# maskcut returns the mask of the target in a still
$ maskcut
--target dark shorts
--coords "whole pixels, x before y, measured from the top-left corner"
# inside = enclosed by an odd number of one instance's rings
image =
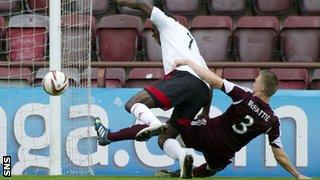
[[[196,115],[201,109],[208,100],[210,90],[206,84],[198,78],[186,71],[180,71],[174,70],[168,74],[161,79],[152,86],[148,86],[144,88],[150,95],[153,99],[157,107],[167,110],[174,107],[174,111],[168,123],[172,124],[175,128],[179,128],[176,121],[180,119],[186,119],[189,121],[193,120]]]

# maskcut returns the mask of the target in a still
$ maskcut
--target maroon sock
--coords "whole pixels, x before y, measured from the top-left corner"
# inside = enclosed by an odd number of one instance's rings
[[[113,142],[115,141],[130,140],[134,140],[136,136],[137,133],[141,130],[147,127],[148,127],[148,125],[142,124],[136,124],[138,125],[134,125],[128,128],[123,129],[117,132],[110,132],[107,136],[108,139]]]

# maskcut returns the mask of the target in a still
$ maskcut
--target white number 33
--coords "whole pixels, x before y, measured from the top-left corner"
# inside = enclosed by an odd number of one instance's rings
[[[235,132],[239,134],[243,134],[247,132],[247,127],[250,127],[253,123],[254,121],[252,117],[248,115],[247,114],[243,120],[248,120],[248,122],[240,122],[240,124],[242,127],[242,129],[241,130],[236,127],[236,125],[235,123],[232,127]]]

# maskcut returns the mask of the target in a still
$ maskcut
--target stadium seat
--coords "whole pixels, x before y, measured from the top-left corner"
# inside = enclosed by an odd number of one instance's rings
[[[22,1],[14,0],[0,0],[0,14],[7,14],[8,16],[8,13],[12,13],[19,10],[22,6]]]
[[[80,84],[80,73],[78,69],[74,68],[61,68],[61,70],[69,79],[69,86],[79,86]],[[41,86],[41,84],[42,80],[49,71],[49,68],[40,68],[36,73],[33,83],[34,86]]]
[[[61,35],[62,43],[62,63],[66,63],[66,64],[79,61],[85,61],[90,55],[90,49],[86,48],[89,41],[88,36],[89,38],[89,33],[91,33],[92,40],[93,44],[95,43],[96,33],[96,23],[95,18],[87,15],[81,15],[73,14],[71,15],[67,15],[62,17],[62,37]],[[91,21],[91,32],[89,31],[90,23]]]
[[[207,62],[212,61],[227,61],[231,59],[228,53],[231,47],[233,28],[233,26],[231,18],[227,16],[198,16],[193,19],[190,30],[198,45],[200,53]]]
[[[95,14],[101,14],[105,13],[111,9],[111,7],[108,1],[109,0],[92,0],[92,13]],[[90,0],[76,0],[75,3],[76,9],[81,12],[81,10],[83,10],[87,8],[84,6],[88,6],[90,2]]]
[[[277,18],[272,16],[245,16],[240,19],[234,33],[234,51],[236,54],[236,60],[245,61],[272,61],[274,53],[276,50],[277,41],[278,37],[279,26]]]
[[[259,15],[283,15],[288,13],[291,9],[293,2],[292,4],[292,0],[254,0],[254,12]]]
[[[121,88],[123,85],[125,81],[125,70],[122,68],[106,68],[105,71],[106,71],[105,76],[105,87],[110,88]]]
[[[32,73],[30,69],[28,68],[17,68],[9,67],[11,68],[5,67],[0,67],[0,86],[3,87],[29,87],[32,81]]]
[[[130,72],[128,78],[125,83],[125,87],[130,88],[142,88],[146,86],[151,85],[155,82],[160,79],[164,76],[164,72],[162,68],[133,68]]]
[[[28,61],[26,60],[35,61],[42,61],[45,59],[46,53],[48,26],[49,21],[47,16],[38,15],[32,14],[21,15],[10,17],[7,33],[8,44],[7,45],[9,54],[7,59],[11,61]]]
[[[142,44],[144,52],[144,59],[148,61],[162,61],[161,46],[154,40],[152,30],[152,25],[151,21],[147,20],[146,19],[142,33]],[[186,17],[180,16],[174,16],[175,19],[181,24],[186,27],[187,27],[187,21]]]
[[[259,75],[259,68],[225,68],[224,70],[223,68],[223,73],[222,78],[226,79],[236,84],[244,87],[251,88],[253,87],[253,83],[255,82],[255,78]]]
[[[303,62],[314,62],[319,61],[320,57],[320,52],[319,54],[320,48],[320,16],[289,16],[285,21],[283,27],[281,31],[281,48],[283,53],[282,58],[283,61],[296,62],[298,61]]]
[[[271,69],[271,71],[275,73],[277,75],[279,82],[279,89],[307,89],[308,87],[308,71],[305,69]]]
[[[44,13],[48,13],[49,11],[49,0],[26,0],[26,5],[27,9],[31,12]]]
[[[123,6],[117,5],[117,8],[119,12],[124,14],[135,15],[139,16],[144,15],[143,12],[139,11],[140,10],[135,10],[126,6]],[[153,0],[141,0],[145,3],[151,6],[153,6]]]
[[[168,12],[172,14],[186,15],[195,14],[199,11],[200,7],[200,0],[164,0],[164,8],[165,12]]]
[[[245,12],[247,8],[246,9],[246,4],[245,0],[209,0],[208,3],[208,8],[210,13],[220,15],[239,15]]]
[[[141,30],[141,20],[139,17],[127,15],[114,15],[110,16],[106,16],[101,19],[97,31],[97,42],[98,54],[101,61],[135,61],[138,50],[139,35]]]
[[[320,90],[320,69],[316,69],[313,74],[310,82],[310,89],[316,90]]]
[[[303,14],[312,15],[320,15],[320,1],[316,0],[300,0],[300,9]]]

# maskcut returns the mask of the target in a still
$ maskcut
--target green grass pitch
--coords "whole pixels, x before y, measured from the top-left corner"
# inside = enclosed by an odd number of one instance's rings
[[[0,179],[15,180],[52,180],[88,180],[137,180],[176,180],[181,178],[156,177],[147,176],[142,176],[136,177],[138,176],[14,176],[10,178],[0,178]],[[281,178],[261,177],[253,177],[255,178],[249,177],[211,177],[209,178],[194,178],[192,179],[203,180],[293,180],[296,178]],[[314,180],[320,180],[320,178],[311,178]]]

